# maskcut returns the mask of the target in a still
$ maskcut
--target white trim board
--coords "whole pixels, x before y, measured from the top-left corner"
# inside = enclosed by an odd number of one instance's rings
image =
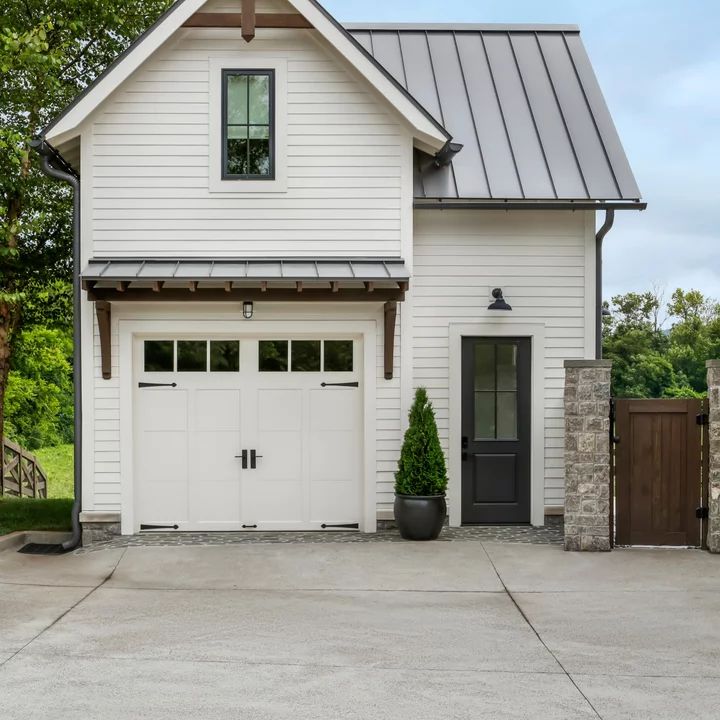
[[[240,337],[253,337],[278,334],[300,336],[319,332],[355,335],[363,339],[363,418],[364,436],[363,507],[360,528],[361,532],[375,532],[377,526],[376,503],[376,362],[377,322],[372,320],[322,321],[291,321],[255,320],[251,322],[241,319],[208,320],[168,319],[160,320],[120,318],[118,322],[119,340],[120,408],[120,447],[122,534],[132,534],[139,531],[136,521],[136,503],[133,470],[134,457],[133,406],[134,392],[133,343],[136,336],[149,335],[191,335],[195,334]]]
[[[544,526],[544,477],[545,455],[544,418],[545,325],[541,323],[514,322],[510,320],[487,320],[473,324],[450,323],[449,330],[449,482],[447,495],[450,526],[461,526],[462,492],[461,438],[462,433],[462,337],[529,337],[531,341],[531,524],[537,526]]]

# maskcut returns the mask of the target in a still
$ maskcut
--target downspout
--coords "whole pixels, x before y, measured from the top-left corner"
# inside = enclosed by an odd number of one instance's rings
[[[596,292],[596,307],[595,311],[596,319],[596,359],[602,359],[602,284],[603,280],[602,265],[602,248],[603,240],[613,226],[615,215],[615,210],[611,208],[606,210],[605,221],[596,234],[596,276],[595,280]]]
[[[72,537],[61,545],[65,551],[73,550],[81,544],[82,537],[79,517],[81,508],[82,484],[82,403],[81,342],[80,227],[80,179],[55,150],[42,137],[31,141],[30,146],[41,155],[41,168],[44,174],[50,177],[70,184],[73,190],[73,219],[72,223],[73,241],[73,370],[74,392],[74,502],[72,508]],[[54,163],[61,165],[62,169],[57,167]]]

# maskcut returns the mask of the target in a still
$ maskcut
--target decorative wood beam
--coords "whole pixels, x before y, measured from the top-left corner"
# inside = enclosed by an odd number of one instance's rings
[[[261,281],[260,286],[261,292],[263,293],[267,292],[267,281]]]
[[[339,282],[337,281],[331,281],[331,292],[334,293],[338,293],[339,289]]]
[[[367,292],[370,293],[374,292],[375,288],[374,286],[374,282],[365,282],[364,284]]]
[[[131,283],[128,281],[118,281],[116,285],[117,291],[121,293],[126,291]]]
[[[371,294],[362,289],[342,289],[335,293],[326,288],[305,287],[300,295],[295,288],[269,288],[264,291],[259,288],[234,288],[229,293],[222,287],[196,289],[196,290],[173,287],[166,287],[159,293],[155,293],[149,288],[133,288],[119,294],[114,288],[95,288],[87,295],[90,300],[122,301],[199,302],[197,301],[220,302],[229,301],[236,302],[246,300],[276,302],[314,302],[318,301],[331,302],[345,301],[356,302],[371,302],[402,301],[405,295],[400,289],[378,288]]]
[[[255,36],[256,19],[255,6],[255,0],[241,0],[241,34],[244,40],[249,43]]]
[[[111,379],[111,303],[103,300],[99,300],[95,302],[95,307],[99,333],[101,357],[101,369],[103,379]]]
[[[298,293],[302,293],[303,291],[303,285],[302,281],[297,281],[296,284],[297,291]]]
[[[160,292],[164,285],[164,281],[153,281],[152,288],[153,292]]]
[[[198,288],[198,281],[194,280],[190,280],[189,283],[189,288],[190,292],[196,292]]]
[[[313,25],[298,13],[255,13],[255,28],[305,29],[312,29]],[[194,14],[184,23],[182,27],[228,28],[243,28],[242,13],[204,13],[200,12]]]
[[[231,281],[225,281],[224,286],[225,292],[231,292],[233,288],[233,282]]]
[[[397,301],[387,301],[384,306],[384,376],[387,381],[393,378],[394,355],[394,343],[397,309]]]

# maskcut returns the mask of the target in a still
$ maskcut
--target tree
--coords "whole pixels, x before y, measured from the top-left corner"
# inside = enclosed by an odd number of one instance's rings
[[[415,398],[409,414],[409,425],[405,434],[395,480],[395,492],[399,495],[427,496],[444,494],[448,483],[444,456],[440,444],[433,408],[428,398],[425,388],[420,387],[416,391]]]
[[[70,192],[68,188],[40,174],[38,160],[29,148],[29,141],[170,4],[171,0],[125,0],[122,4],[105,0],[56,0],[50,5],[44,0],[6,0],[0,22],[0,438],[3,434],[5,399],[14,346],[21,326],[28,285],[69,277],[71,261]]]

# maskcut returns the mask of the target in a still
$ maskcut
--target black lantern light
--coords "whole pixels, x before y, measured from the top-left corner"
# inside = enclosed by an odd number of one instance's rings
[[[491,293],[494,300],[488,307],[488,310],[504,310],[509,311],[513,308],[507,303],[503,297],[503,293],[501,288],[494,288]]]
[[[243,301],[243,317],[246,319],[251,319],[253,316],[253,301]]]

